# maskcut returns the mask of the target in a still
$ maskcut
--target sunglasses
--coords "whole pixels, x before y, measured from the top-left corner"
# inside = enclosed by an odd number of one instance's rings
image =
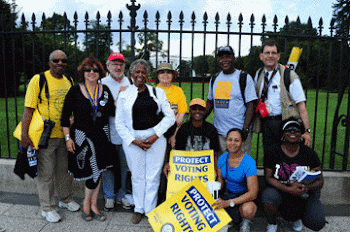
[[[286,132],[290,132],[294,131],[295,133],[300,132],[302,131],[298,128],[296,127],[290,127],[284,130]]]
[[[89,72],[94,71],[92,72],[96,73],[100,71],[100,69],[96,68],[86,68],[85,67],[84,72]]]
[[[58,61],[60,61],[65,64],[66,62],[67,64],[67,59],[52,59],[51,62],[56,63],[56,64],[60,62]]]

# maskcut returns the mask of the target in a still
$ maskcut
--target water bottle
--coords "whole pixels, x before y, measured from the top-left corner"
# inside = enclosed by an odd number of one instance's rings
[[[35,149],[29,146],[27,150],[27,155],[29,166],[30,167],[37,166],[37,162],[36,151]]]

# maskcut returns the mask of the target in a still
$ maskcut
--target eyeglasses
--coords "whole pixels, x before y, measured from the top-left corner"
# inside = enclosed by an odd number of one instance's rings
[[[99,72],[101,70],[97,68],[84,68],[84,72],[89,72],[93,71],[95,73]]]
[[[203,106],[197,105],[192,105],[191,107],[190,105],[190,109],[195,111],[198,110],[205,111],[205,108]]]
[[[60,62],[58,61],[60,61],[65,64],[66,62],[67,64],[67,59],[52,59],[51,62],[56,63],[56,64]]]
[[[284,130],[286,132],[290,132],[294,131],[295,133],[300,132],[301,132],[300,128],[294,127],[290,127]]]
[[[110,66],[117,67],[124,67],[125,65],[125,63],[121,64],[113,63],[114,64],[110,64]]]

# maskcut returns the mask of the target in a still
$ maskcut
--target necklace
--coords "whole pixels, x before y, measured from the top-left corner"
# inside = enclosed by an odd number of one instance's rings
[[[96,112],[98,108],[99,96],[99,84],[97,84],[95,90],[95,94],[93,95],[89,87],[84,83],[84,86],[86,90],[91,104],[95,111]]]

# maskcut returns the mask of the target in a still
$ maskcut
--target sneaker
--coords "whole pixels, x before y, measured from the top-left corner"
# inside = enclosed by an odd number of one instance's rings
[[[143,214],[136,212],[134,212],[132,216],[131,222],[134,224],[139,224],[141,222]]]
[[[60,215],[56,212],[58,211],[53,210],[51,211],[42,211],[42,216],[45,217],[48,222],[50,222],[55,223],[60,221],[61,219]]]
[[[239,232],[250,232],[250,225],[251,221],[247,219],[243,219],[242,223],[241,224]]]
[[[293,223],[292,227],[294,231],[301,231],[303,227],[302,220],[300,219],[294,222]]]
[[[65,203],[61,201],[60,201],[58,205],[61,208],[65,208],[72,212],[75,212],[79,210],[80,209],[80,205],[78,204],[74,201],[70,201],[69,203]]]
[[[125,197],[121,199],[122,207],[125,209],[131,209],[132,205],[128,202],[126,198]]]
[[[266,232],[277,232],[277,224],[269,224],[268,223]]]
[[[104,208],[105,211],[110,211],[114,210],[115,204],[114,199],[106,199],[105,205]]]

